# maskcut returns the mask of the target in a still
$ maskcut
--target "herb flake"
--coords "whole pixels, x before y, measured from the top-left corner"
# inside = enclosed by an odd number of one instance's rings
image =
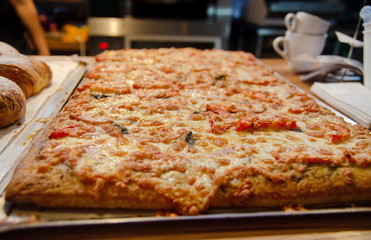
[[[112,124],[116,127],[118,127],[123,134],[128,134],[128,129],[124,127],[120,126],[122,125],[116,124]]]
[[[296,132],[303,132],[303,130],[299,129],[291,129],[291,131]]]
[[[217,76],[213,79],[216,80],[218,81],[219,80],[225,80],[227,77],[227,75],[221,75]]]
[[[107,98],[110,96],[103,94],[91,94],[91,98],[92,97],[96,99]]]
[[[194,139],[192,131],[189,131],[189,132],[186,137],[186,139],[185,139],[188,144],[192,146],[193,145],[195,144],[195,139]]]

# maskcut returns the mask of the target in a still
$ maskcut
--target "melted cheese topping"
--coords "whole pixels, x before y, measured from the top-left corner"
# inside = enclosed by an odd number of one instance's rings
[[[310,164],[346,166],[351,164],[366,165],[371,164],[370,139],[369,132],[363,131],[364,140],[351,138],[353,128],[327,110],[319,106],[313,99],[302,93],[255,62],[254,57],[248,53],[217,50],[198,50],[187,48],[181,49],[135,50],[107,51],[97,57],[98,62],[86,75],[84,82],[73,95],[58,117],[59,125],[40,153],[40,159],[55,165],[66,164],[86,183],[96,183],[99,179],[111,184],[120,183],[121,187],[134,184],[141,188],[154,191],[172,204],[177,212],[184,214],[196,214],[207,209],[212,198],[218,189],[227,185],[239,190],[241,196],[248,197],[252,190],[246,174],[253,176],[260,175],[274,182],[283,182],[305,171]]]

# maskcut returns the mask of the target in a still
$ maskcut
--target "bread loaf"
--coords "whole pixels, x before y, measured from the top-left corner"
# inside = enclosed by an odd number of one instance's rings
[[[0,77],[0,128],[10,125],[16,122],[25,116],[26,109],[26,99],[24,93],[18,85],[12,81],[4,77]]]
[[[38,74],[39,80],[37,81],[37,85],[34,90],[34,94],[35,94],[40,91],[44,88],[50,84],[52,77],[52,72],[48,65],[42,61],[34,57],[28,57],[30,58],[33,65],[33,67]]]
[[[0,55],[7,54],[20,54],[18,50],[12,46],[4,42],[0,42]]]
[[[16,54],[13,53],[9,54],[4,54],[0,56],[0,75],[9,79],[13,81],[20,86],[24,93],[27,98],[38,93],[44,88],[49,85],[51,80],[52,74],[50,68],[43,62],[33,57],[29,57],[21,54]]]

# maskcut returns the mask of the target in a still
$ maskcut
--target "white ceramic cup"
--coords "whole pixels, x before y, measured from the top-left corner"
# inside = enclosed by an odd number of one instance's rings
[[[287,62],[290,68],[296,72],[300,72],[311,71],[313,62],[304,60],[307,55],[307,59],[315,57],[321,54],[325,46],[327,34],[319,35],[310,35],[295,33],[290,31],[286,31],[285,36],[280,36],[274,39],[273,43],[273,47],[276,52]]]
[[[364,86],[370,89],[371,89],[371,23],[367,23],[363,24],[364,28],[363,35],[363,40],[364,44],[363,51],[363,61],[364,71],[363,82]]]
[[[285,17],[284,21],[286,28],[290,31],[297,33],[309,34],[314,35],[321,35],[325,34],[328,30],[330,26],[330,22],[327,21],[315,15],[310,14],[305,12],[297,12],[296,14],[292,13],[288,13]]]

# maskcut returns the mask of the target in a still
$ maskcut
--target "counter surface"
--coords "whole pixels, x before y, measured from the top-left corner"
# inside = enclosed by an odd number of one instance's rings
[[[303,90],[309,93],[312,82],[304,82],[300,79],[300,75],[296,74],[291,70],[288,67],[285,61],[281,59],[261,59],[262,62],[288,80]]]

